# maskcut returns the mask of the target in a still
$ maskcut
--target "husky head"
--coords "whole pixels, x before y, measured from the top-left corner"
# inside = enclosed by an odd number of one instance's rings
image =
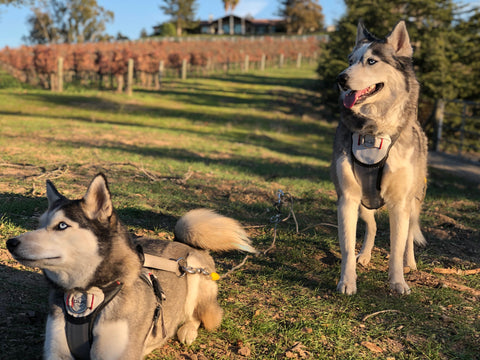
[[[353,114],[374,121],[378,131],[382,132],[382,121],[396,120],[405,109],[405,103],[410,100],[416,104],[416,97],[418,97],[418,85],[413,72],[412,59],[413,52],[405,23],[402,21],[397,24],[389,35],[384,39],[378,39],[368,32],[362,22],[358,24],[355,47],[349,57],[349,67],[338,75],[337,80],[340,91],[340,101],[344,112]],[[360,128],[350,130],[358,131],[366,124],[362,122],[356,125]],[[384,124],[386,128],[392,128],[392,124]]]
[[[60,194],[51,182],[47,180],[47,189],[48,209],[40,218],[40,224],[38,229],[8,240],[7,247],[15,259],[27,266],[41,268],[47,278],[58,286],[66,290],[76,288],[85,289],[91,286],[102,286],[119,279],[124,271],[129,268],[130,263],[140,260],[135,255],[126,232],[118,220],[112,205],[111,197],[106,178],[100,173],[91,182],[84,197],[78,200],[70,200]]]

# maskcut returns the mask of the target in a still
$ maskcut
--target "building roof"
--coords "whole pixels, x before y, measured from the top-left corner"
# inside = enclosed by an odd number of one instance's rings
[[[235,15],[231,14],[233,15],[226,15],[222,17],[216,19],[208,20],[201,20],[199,21],[199,25],[208,25],[217,22],[221,19],[222,21],[227,19],[227,20],[232,16],[235,18],[240,19],[244,19],[244,20],[253,24],[260,25],[275,25],[284,21],[283,19],[255,19],[251,17],[242,17]]]

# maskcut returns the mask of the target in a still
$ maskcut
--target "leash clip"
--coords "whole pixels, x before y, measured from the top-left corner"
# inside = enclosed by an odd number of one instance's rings
[[[203,275],[208,276],[213,280],[215,281],[219,279],[220,277],[216,272],[212,272],[212,273],[207,270],[203,268],[195,268],[187,265],[187,264],[186,260],[182,257],[180,257],[180,258],[176,260],[179,266],[182,273],[183,274],[179,275],[180,278],[185,276],[185,274],[199,274]]]
[[[182,257],[181,257],[176,260],[176,261],[178,264],[181,271],[181,273],[178,277],[180,278],[184,277],[186,273],[191,273],[189,274],[195,273],[191,271],[192,268],[188,266],[187,265],[186,260]]]

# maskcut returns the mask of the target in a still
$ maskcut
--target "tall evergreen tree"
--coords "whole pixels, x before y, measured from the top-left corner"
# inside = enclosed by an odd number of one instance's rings
[[[318,0],[281,0],[280,3],[279,15],[286,20],[286,25],[287,33],[295,33],[300,34],[317,31],[323,28],[324,18],[321,5],[318,2]]]
[[[373,33],[381,37],[387,35],[399,20],[405,20],[414,49],[414,64],[416,72],[422,86],[422,95],[434,99],[463,97],[472,92],[464,92],[470,86],[464,80],[473,71],[472,64],[468,65],[469,55],[476,51],[478,60],[478,47],[474,45],[476,40],[478,45],[478,19],[476,30],[474,21],[465,17],[465,9],[452,0],[408,0],[387,2],[380,0],[345,0],[348,13],[338,21],[337,30],[330,35],[330,41],[323,45],[323,50],[318,69],[321,87],[329,103],[336,104],[338,94],[335,85],[336,76],[348,66],[347,57],[354,46],[357,23],[361,18],[368,29]]]
[[[163,0],[164,4],[159,7],[167,15],[171,16],[171,22],[175,24],[177,33],[177,36],[181,36],[183,31],[183,30],[191,28],[196,25],[195,17],[198,6],[196,0]]]

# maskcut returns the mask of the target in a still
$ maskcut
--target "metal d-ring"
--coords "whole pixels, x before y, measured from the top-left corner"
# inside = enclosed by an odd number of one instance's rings
[[[182,256],[175,261],[178,263],[182,273],[179,277],[183,277],[186,273],[191,274],[202,274],[206,276],[210,276],[210,272],[203,268],[194,268],[187,265],[186,261]]]

